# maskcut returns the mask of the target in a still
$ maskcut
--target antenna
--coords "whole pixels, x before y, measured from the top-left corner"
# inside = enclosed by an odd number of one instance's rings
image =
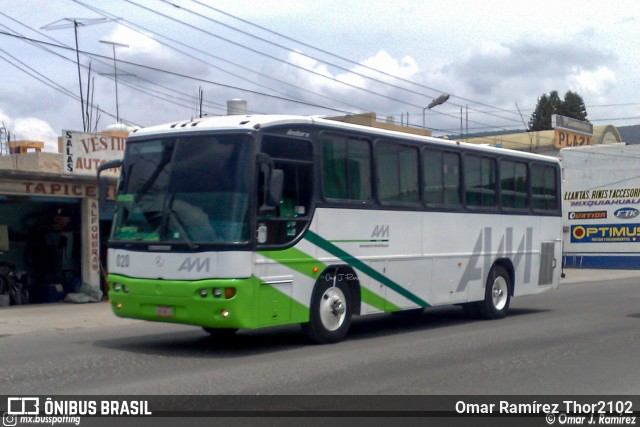
[[[116,46],[121,47],[129,47],[129,45],[114,42],[110,41],[100,40],[100,43],[109,44],[112,46],[113,58],[114,75],[115,85],[116,109],[116,123],[120,123],[119,107],[118,94],[118,73],[116,57],[116,49],[115,51]],[[126,73],[123,75],[131,75],[133,74]]]
[[[63,18],[41,27],[41,29],[48,30],[53,30],[73,27],[74,29],[76,50],[76,60],[78,73],[79,89],[80,96],[83,127],[83,131],[88,131],[88,126],[86,118],[85,107],[79,57],[78,32],[78,27],[98,24],[110,21],[112,19],[102,18]]]
[[[203,116],[203,109],[202,111],[203,105],[203,91],[201,86],[199,86],[199,117],[202,118]]]

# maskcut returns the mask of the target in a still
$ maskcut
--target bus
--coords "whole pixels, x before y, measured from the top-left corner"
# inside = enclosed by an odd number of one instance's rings
[[[539,293],[559,286],[563,236],[560,195],[560,168],[558,159],[524,152],[470,144],[346,123],[318,117],[271,115],[231,116],[198,119],[139,129],[128,137],[123,160],[106,163],[98,171],[120,166],[114,217],[108,247],[109,297],[115,316],[194,325],[220,338],[241,330],[299,323],[310,339],[321,344],[344,339],[354,316],[422,309],[442,305],[460,305],[470,315],[491,319],[505,317],[512,297]]]

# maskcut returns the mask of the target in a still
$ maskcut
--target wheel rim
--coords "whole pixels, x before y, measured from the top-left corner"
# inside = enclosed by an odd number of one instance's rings
[[[495,309],[499,311],[504,309],[507,303],[508,297],[508,285],[506,280],[503,276],[499,276],[494,279],[492,290],[492,298]]]
[[[340,288],[332,287],[325,291],[320,300],[319,312],[321,322],[324,328],[330,331],[335,331],[341,327],[346,317],[346,300],[344,294]]]

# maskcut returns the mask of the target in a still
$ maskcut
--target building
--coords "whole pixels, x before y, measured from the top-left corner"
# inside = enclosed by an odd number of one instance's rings
[[[490,135],[478,137],[465,137],[463,141],[476,144],[484,144],[517,150],[526,151],[549,155],[559,156],[559,150],[568,146],[566,144],[561,145],[559,141],[561,131],[557,129],[551,130]],[[583,145],[589,145],[593,146],[598,145],[620,143],[622,139],[619,132],[615,126],[609,125],[603,125],[601,126],[593,126],[593,130],[590,135],[576,135],[580,144],[579,137],[585,137]],[[566,131],[563,138],[567,139]],[[571,137],[576,134],[570,134]]]
[[[103,259],[102,242],[106,242],[112,213],[107,209],[100,210],[98,204],[98,188],[95,169],[103,161],[121,157],[124,149],[126,133],[87,134],[79,132],[63,131],[64,137],[59,140],[59,153],[42,152],[43,143],[34,141],[16,141],[8,143],[10,155],[0,156],[0,296],[0,304],[39,303],[58,301],[70,293],[76,293],[81,289],[93,291],[96,296],[102,289]],[[22,295],[10,295],[9,288],[22,290]]]
[[[626,269],[640,269],[640,145],[629,145],[622,143],[570,148],[562,149],[560,155],[563,171],[564,259],[565,266],[580,268]]]

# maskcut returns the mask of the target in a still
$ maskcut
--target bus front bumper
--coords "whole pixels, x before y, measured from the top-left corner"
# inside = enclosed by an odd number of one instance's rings
[[[108,276],[109,288],[109,297],[113,311],[117,316],[152,321],[187,324],[210,328],[233,329],[252,329],[291,323],[302,323],[308,321],[308,309],[291,309],[297,305],[290,297],[263,283],[255,276],[244,279],[215,279],[192,281],[138,279],[112,274]]]

